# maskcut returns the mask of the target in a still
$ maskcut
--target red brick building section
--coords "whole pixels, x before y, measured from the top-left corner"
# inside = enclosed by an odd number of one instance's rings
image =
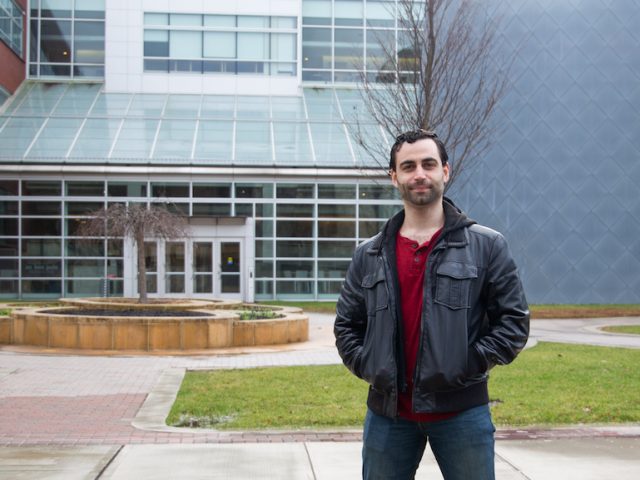
[[[15,4],[19,6],[24,13],[23,18],[23,50],[21,59],[7,44],[0,40],[0,65],[3,65],[0,69],[0,86],[4,88],[8,93],[13,94],[25,78],[25,61],[27,54],[27,48],[26,35],[27,27],[26,22],[27,0],[12,0]]]

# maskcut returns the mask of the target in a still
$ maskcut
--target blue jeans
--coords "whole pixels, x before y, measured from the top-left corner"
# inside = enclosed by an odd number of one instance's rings
[[[464,411],[450,419],[426,423],[414,422],[400,418],[395,420],[375,414],[369,410],[365,419],[363,445],[363,480],[408,480],[414,478],[428,441],[445,480],[494,480],[494,436],[495,428],[492,422],[488,404]]]

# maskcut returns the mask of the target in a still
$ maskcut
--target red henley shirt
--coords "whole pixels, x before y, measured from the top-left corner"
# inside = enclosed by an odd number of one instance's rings
[[[413,377],[416,364],[421,333],[421,322],[423,299],[424,277],[428,256],[435,245],[442,230],[440,230],[434,234],[430,240],[421,245],[415,241],[397,234],[396,251],[398,276],[404,336],[404,354],[405,360],[407,389],[404,393],[400,392],[398,399],[398,413],[400,417],[417,422],[428,422],[442,420],[453,417],[457,413],[417,413],[413,411],[412,403]]]

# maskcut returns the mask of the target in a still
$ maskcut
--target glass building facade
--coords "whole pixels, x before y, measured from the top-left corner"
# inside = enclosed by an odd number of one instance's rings
[[[288,298],[334,298],[338,292],[352,253],[357,243],[375,234],[386,218],[400,208],[395,193],[387,187],[368,182],[354,183],[321,182],[295,183],[276,181],[232,182],[219,180],[147,181],[130,176],[106,181],[85,176],[83,180],[27,180],[9,179],[0,181],[0,294],[4,298],[27,298],[117,295],[123,294],[123,240],[95,238],[88,242],[76,234],[78,224],[92,212],[113,202],[167,206],[172,211],[194,217],[255,217],[255,299]],[[157,260],[148,262],[150,276],[155,276]],[[155,277],[149,284],[151,293],[157,293]],[[155,249],[155,243],[149,242],[147,248]],[[155,258],[157,253],[147,253]]]
[[[0,39],[15,52],[18,57],[22,58],[23,54],[23,19],[24,13],[19,5],[12,0],[0,0]]]
[[[103,0],[43,0],[30,2],[28,80],[0,109],[0,291],[6,298],[72,295],[127,294],[129,245],[125,239],[82,243],[73,228],[92,208],[116,202],[160,203],[196,219],[216,218],[232,223],[240,218],[252,237],[244,265],[251,265],[250,280],[255,298],[335,298],[355,244],[374,234],[400,204],[381,167],[387,159],[369,159],[349,133],[355,116],[370,135],[389,140],[369,116],[355,84],[361,69],[373,80],[386,73],[379,39],[384,39],[401,52],[406,41],[392,0],[291,0],[291,12],[265,10],[263,0],[242,8],[199,11],[186,0],[179,11],[135,11],[136,56],[125,60],[141,73],[139,91],[114,87],[108,69],[110,48]],[[520,268],[531,303],[627,303],[640,301],[640,131],[637,127],[640,98],[640,38],[636,26],[640,8],[637,2],[559,1],[486,2],[486,9],[501,19],[499,30],[500,59],[514,57],[507,94],[493,119],[497,132],[490,148],[463,175],[447,194],[476,220],[505,234]],[[216,244],[196,239],[193,245],[148,244],[149,285],[156,294],[190,293],[180,279],[191,248],[194,258],[215,258]],[[194,85],[194,78],[210,85],[231,85],[227,92],[171,92],[169,82],[148,93],[142,89],[163,76]],[[275,94],[255,93],[258,88],[285,79],[294,80],[295,88]],[[194,267],[194,289],[208,287],[208,270]]]

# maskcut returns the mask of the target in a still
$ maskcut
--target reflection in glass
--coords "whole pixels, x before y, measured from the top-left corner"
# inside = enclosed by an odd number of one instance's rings
[[[351,238],[355,237],[355,222],[345,221],[318,221],[318,237],[331,238]]]
[[[195,272],[212,272],[213,259],[212,242],[194,242],[193,247],[193,254],[194,268],[193,266]]]
[[[18,280],[0,280],[0,298],[4,297],[5,298],[11,298],[18,294]]]
[[[22,259],[22,277],[60,277],[62,272],[61,269],[61,261],[52,259]]]
[[[334,47],[335,51],[334,56],[335,69],[346,69],[357,70],[362,68],[363,60],[363,52],[364,42],[363,29],[336,29],[334,33]]]
[[[386,219],[391,217],[401,209],[401,205],[360,205],[359,210],[360,218],[377,218]]]
[[[273,257],[273,240],[256,240],[255,245],[255,253],[256,257]]]
[[[278,220],[277,225],[276,236],[281,238],[284,237],[305,237],[309,238],[313,237],[313,221],[292,221]]]
[[[166,249],[165,264],[166,271],[171,273],[178,272],[185,272],[185,254],[184,247],[185,247],[183,242],[167,242],[165,249]]]
[[[18,236],[18,218],[0,218],[0,235],[9,236]]]
[[[235,187],[235,193],[237,198],[273,198],[273,184],[261,184],[237,183]]]
[[[214,183],[210,184],[194,183],[193,186],[193,198],[229,198],[231,194],[231,184],[227,183]]]
[[[220,259],[221,271],[224,273],[240,273],[240,244],[237,242],[221,242],[220,255]]]
[[[313,241],[293,240],[278,240],[276,243],[276,257],[304,257],[313,258]]]
[[[336,295],[340,293],[342,285],[342,281],[318,281],[318,295]]]
[[[331,257],[342,258],[351,258],[355,249],[356,245],[354,241],[318,241],[318,257],[325,258]]]
[[[147,186],[146,182],[108,182],[108,194],[111,198],[111,196],[127,197],[146,197],[147,193]]]
[[[319,204],[318,207],[318,217],[349,218],[355,218],[355,205],[343,204]]]
[[[277,281],[276,284],[277,294],[292,294],[309,295],[313,293],[313,288],[314,282],[310,281]]]
[[[240,242],[220,242],[220,255],[221,283],[220,288],[222,293],[240,293],[240,273],[241,269],[240,260]]]
[[[157,244],[154,242],[145,242],[144,246],[145,252],[144,251],[145,261],[145,266],[148,273],[157,271]]]
[[[103,64],[105,60],[105,26],[104,22],[75,22],[74,27],[74,63],[84,63]]]
[[[42,19],[41,24],[40,57],[42,62],[67,63],[71,63],[71,21],[61,20],[46,20]]]
[[[221,279],[221,293],[240,293],[240,276],[223,276]]]
[[[65,262],[66,272],[66,276],[77,277],[104,277],[104,260],[68,260]]]
[[[255,263],[255,276],[259,278],[260,277],[266,277],[270,278],[273,277],[273,268],[274,262],[271,260],[257,260]]]
[[[350,263],[349,261],[318,261],[318,278],[337,278],[344,279],[346,275],[347,270]]]
[[[59,280],[22,280],[22,294],[24,298],[54,298],[59,297],[62,293],[62,282]]]
[[[18,239],[0,238],[0,256],[18,256]],[[2,228],[2,221],[0,218],[0,232],[2,231],[1,226]]]
[[[61,256],[61,243],[59,239],[22,239],[22,256]]]
[[[67,195],[72,196],[104,196],[104,182],[98,182],[82,181],[78,182],[72,181],[66,181],[66,189]]]
[[[276,276],[283,278],[313,278],[314,274],[313,270],[313,261],[276,261]]]
[[[18,201],[0,201],[0,215],[18,215],[19,211],[18,205],[19,205]]]
[[[314,204],[277,204],[276,209],[276,215],[279,217],[314,217]]]
[[[61,233],[61,219],[43,218],[22,218],[22,236],[59,236]]]
[[[356,189],[355,185],[318,184],[318,198],[323,199],[354,199],[356,195]]]
[[[103,209],[104,205],[102,202],[66,202],[66,213],[69,215],[86,215],[95,212],[95,211]]]
[[[0,196],[18,196],[18,180],[0,180]]]
[[[57,196],[61,195],[61,181],[23,181],[22,186],[22,194],[25,196]]]
[[[104,293],[104,280],[93,280],[83,279],[81,280],[67,280],[65,283],[65,296],[102,296]]]
[[[276,194],[277,198],[314,198],[315,186],[314,184],[277,184],[277,192]]]
[[[151,187],[152,197],[189,197],[189,183],[152,183]]]
[[[0,259],[0,277],[18,277],[18,259]]]
[[[61,202],[33,201],[22,201],[22,215],[60,215],[61,211]]]
[[[231,205],[227,203],[193,203],[192,207],[194,216],[231,216]]]

